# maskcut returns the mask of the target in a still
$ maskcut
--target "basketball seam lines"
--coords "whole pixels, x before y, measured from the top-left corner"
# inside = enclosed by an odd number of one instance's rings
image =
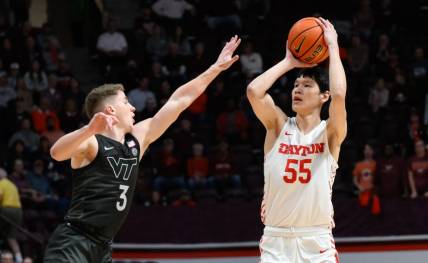
[[[300,58],[304,56],[314,45],[315,47],[315,45],[323,35],[323,31],[320,35],[312,45],[312,46],[309,47],[306,51],[307,52],[304,52],[301,56],[297,57]]]
[[[291,41],[290,45],[302,34],[307,31],[311,29],[319,26],[319,24],[315,25],[317,26],[313,26],[302,31]]]

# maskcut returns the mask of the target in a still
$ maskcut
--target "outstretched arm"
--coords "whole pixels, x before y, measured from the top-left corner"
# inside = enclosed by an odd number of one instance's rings
[[[132,133],[137,137],[143,149],[160,137],[173,122],[178,118],[179,114],[185,110],[189,105],[201,95],[212,81],[223,71],[227,69],[235,62],[239,59],[238,55],[233,56],[234,52],[241,42],[241,39],[234,35],[226,44],[215,63],[208,69],[199,76],[178,88],[171,96],[162,108],[153,117],[136,124]]]
[[[267,130],[276,128],[278,122],[278,118],[287,117],[275,104],[271,96],[266,92],[271,88],[275,81],[287,72],[295,68],[311,67],[311,65],[303,63],[294,58],[292,54],[289,50],[287,45],[286,57],[271,68],[253,80],[247,87],[247,96],[252,107],[257,117],[263,124]]]
[[[340,146],[346,137],[347,131],[347,115],[345,105],[345,99],[347,86],[345,73],[339,54],[339,47],[337,37],[338,37],[333,25],[329,21],[322,18],[319,18],[322,27],[324,31],[324,38],[328,46],[329,52],[329,78],[331,102],[329,109],[329,117],[327,129],[328,133],[329,147],[332,154],[337,161],[339,156]]]

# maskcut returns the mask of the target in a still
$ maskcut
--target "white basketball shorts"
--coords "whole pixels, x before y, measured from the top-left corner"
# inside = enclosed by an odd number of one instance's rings
[[[280,228],[265,226],[263,237],[260,242],[260,250],[261,254],[260,263],[339,263],[338,253],[335,247],[335,243],[331,231],[328,227],[298,227]]]

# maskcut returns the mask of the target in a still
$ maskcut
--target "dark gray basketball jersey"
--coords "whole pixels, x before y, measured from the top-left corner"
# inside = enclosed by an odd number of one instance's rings
[[[124,144],[102,135],[96,135],[98,146],[98,152],[96,157],[89,165],[72,171],[73,177],[73,183],[72,198],[69,210],[65,218],[66,221],[85,227],[85,229],[90,229],[90,234],[101,240],[106,241],[112,240],[125,220],[130,208],[137,181],[140,151],[138,140],[130,134],[126,134]]]

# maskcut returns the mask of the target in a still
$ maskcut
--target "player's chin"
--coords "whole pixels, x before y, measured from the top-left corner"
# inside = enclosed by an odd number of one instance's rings
[[[298,112],[302,110],[303,109],[302,105],[303,106],[301,102],[292,102],[292,110],[297,113]]]

